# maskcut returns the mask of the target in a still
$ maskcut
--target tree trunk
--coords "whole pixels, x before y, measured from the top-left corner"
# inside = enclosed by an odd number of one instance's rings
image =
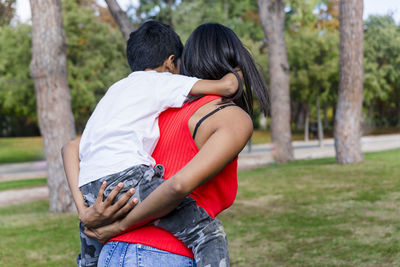
[[[316,98],[316,110],[317,116],[318,134],[319,146],[322,147],[323,145],[323,134],[322,119],[320,113],[320,106],[319,95],[317,95]]]
[[[43,141],[47,162],[47,172],[48,184],[50,192],[50,212],[60,212],[73,211],[75,207],[73,201],[65,176],[61,156],[61,149],[64,144],[75,138],[74,120],[71,108],[71,100],[67,77],[66,44],[66,38],[63,25],[62,16],[61,0],[31,0],[32,26],[32,59],[30,67],[32,77],[34,79],[39,125]]]
[[[400,93],[398,93],[396,94],[397,98],[396,96],[397,101],[395,101],[395,105],[397,117],[397,127],[400,127]],[[395,91],[396,92],[397,92],[396,88]]]
[[[262,113],[260,116],[259,120],[260,126],[261,129],[263,130],[267,130],[268,126],[268,121],[266,116]]]
[[[328,129],[329,125],[328,114],[327,115],[328,111],[326,104],[323,107],[323,112],[324,116],[323,125],[325,129]]]
[[[338,101],[335,119],[335,127],[334,131],[337,162],[343,164],[355,163],[363,160],[363,155],[360,142],[361,134],[361,120],[363,88],[363,0],[342,0],[340,3],[340,75]]]
[[[397,127],[400,127],[400,104],[398,103],[396,103],[397,120]]]
[[[309,140],[309,115],[310,111],[308,106],[306,106],[305,109],[305,119],[304,134],[305,142],[308,142]]]
[[[135,30],[135,28],[132,22],[127,15],[121,8],[117,2],[116,0],[104,0],[107,4],[111,14],[117,23],[120,30],[125,40],[128,40],[131,32]]]
[[[367,124],[368,130],[370,130],[374,128],[374,101],[371,101],[370,105],[369,103],[367,118]]]
[[[274,147],[274,157],[278,163],[284,163],[293,159],[293,152],[290,123],[290,107],[289,84],[289,66],[286,51],[286,47],[284,35],[285,17],[284,9],[285,5],[283,0],[258,0],[259,12],[261,22],[267,41],[269,62],[270,84],[271,108],[271,136]]]
[[[296,125],[296,129],[300,130],[304,130],[305,112],[305,108],[303,104],[301,103],[300,103],[297,110]]]

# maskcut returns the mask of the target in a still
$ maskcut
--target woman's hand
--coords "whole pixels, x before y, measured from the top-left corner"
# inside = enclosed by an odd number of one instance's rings
[[[96,228],[113,223],[114,222],[124,216],[130,211],[134,208],[138,201],[135,197],[132,201],[128,201],[133,195],[135,191],[133,188],[123,195],[116,203],[112,204],[114,199],[123,187],[123,183],[118,184],[112,191],[107,198],[103,202],[103,197],[104,191],[106,187],[106,182],[104,182],[99,190],[96,202],[92,206],[79,210],[78,214],[81,221],[86,227],[91,229]]]
[[[84,233],[85,234],[90,238],[92,238],[104,243],[114,236],[121,232],[120,226],[119,225],[119,221],[115,221],[114,223],[104,226],[96,228],[85,228]]]

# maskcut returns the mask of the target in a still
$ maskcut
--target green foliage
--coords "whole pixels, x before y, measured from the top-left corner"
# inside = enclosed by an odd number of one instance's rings
[[[64,26],[67,34],[68,42],[68,68],[69,84],[71,92],[73,111],[79,133],[83,130],[87,120],[97,103],[104,94],[110,85],[121,79],[130,72],[125,56],[125,43],[118,29],[113,28],[96,17],[93,10],[80,6],[74,1],[63,1],[63,10]]]
[[[297,31],[287,35],[287,51],[291,73],[291,83],[290,85],[292,100],[309,105],[314,103],[316,95],[320,95],[322,103],[331,103],[335,102],[338,82],[339,70],[339,53],[338,49],[339,39],[338,32],[334,31],[313,29],[308,27],[302,27]]]
[[[8,25],[11,21],[15,13],[15,8],[16,0],[0,0],[0,26],[3,25]]]
[[[24,116],[33,120],[36,118],[36,113],[33,83],[29,71],[29,65],[31,58],[30,49],[31,51],[31,27],[28,25],[19,24],[14,27],[7,25],[0,27],[0,105],[2,114]]]
[[[313,112],[316,95],[320,96],[321,106],[335,106],[339,79],[338,66],[339,55],[338,0],[287,0],[286,5],[286,38],[290,72],[291,100],[301,107],[309,106]],[[82,132],[84,126],[95,106],[110,85],[127,75],[130,71],[125,58],[125,43],[114,23],[108,23],[92,5],[76,0],[71,1],[63,0],[64,25],[68,40],[68,76],[72,99],[72,105],[78,132]],[[266,81],[268,82],[268,57],[264,34],[259,21],[257,0],[189,0],[185,1],[169,0],[140,0],[138,8],[133,13],[131,7],[129,14],[135,13],[135,23],[140,23],[147,19],[154,18],[172,24],[184,42],[198,25],[208,22],[219,22],[233,29],[252,53]],[[392,126],[396,123],[397,109],[400,115],[400,26],[396,24],[391,16],[372,16],[365,23],[364,62],[365,75],[364,84],[364,103],[376,125]],[[17,25],[0,24],[0,135],[6,136],[38,133],[34,92],[34,85],[29,73],[29,65],[31,58],[31,29],[29,25]],[[10,2],[14,0],[0,0],[0,4]]]
[[[400,96],[400,26],[396,25],[393,16],[370,16],[365,24],[366,29],[364,39],[364,68],[365,72],[364,87],[364,103],[371,108],[376,108],[385,109],[387,113],[387,117],[395,118],[395,107],[399,108]],[[388,124],[394,124],[395,120],[393,120]],[[375,116],[379,117],[383,114],[376,114]],[[369,115],[374,116],[374,114]]]
[[[21,134],[23,132],[36,134],[36,112],[34,88],[33,81],[30,76],[29,67],[31,56],[31,27],[28,25],[18,24],[14,26],[6,25],[0,26],[0,136],[6,135],[9,136]]]
[[[172,24],[174,25],[175,29],[181,36],[182,40],[186,40],[192,31],[199,25],[208,22],[217,22],[225,25],[231,28],[243,39],[250,39],[254,41],[259,41],[264,39],[264,34],[260,25],[258,17],[258,13],[257,2],[254,0],[247,0],[243,1],[237,0],[232,1],[220,0],[191,0],[189,1],[183,1],[173,9]]]
[[[125,43],[118,29],[114,28],[100,19],[93,9],[79,5],[77,1],[63,1],[63,13],[64,25],[68,41],[67,59],[68,63],[68,79],[71,92],[73,110],[78,132],[82,131],[88,118],[98,102],[110,85],[124,77],[130,72],[125,56]],[[36,114],[36,103],[34,95],[34,85],[29,70],[29,66],[31,58],[31,26],[18,24],[14,27],[6,25],[0,27],[0,134],[10,134],[9,128],[16,128],[16,123],[21,123],[20,118],[26,118],[21,122],[25,125],[37,121]],[[22,135],[26,129],[22,128],[16,135]]]

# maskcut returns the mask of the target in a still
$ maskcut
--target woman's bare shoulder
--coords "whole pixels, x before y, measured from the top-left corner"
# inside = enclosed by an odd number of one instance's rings
[[[252,121],[249,115],[243,109],[236,105],[231,105],[223,108],[214,113],[201,122],[201,124],[198,128],[195,141],[199,149],[205,141],[217,130],[221,130],[225,131],[227,135],[235,135],[241,139],[247,139],[251,136],[253,129]],[[189,128],[192,134],[197,122],[212,112],[225,105],[232,104],[233,102],[224,103],[222,104],[220,100],[215,100],[203,105],[192,117],[189,121]]]
[[[253,126],[252,121],[250,115],[246,112],[240,107],[236,105],[232,106],[228,106],[215,114],[215,123],[219,126],[217,127],[222,127],[233,130],[237,129],[243,131],[253,131]]]
[[[207,103],[198,109],[193,115],[191,119],[193,125],[198,122],[198,121],[206,116],[212,112],[217,110],[219,111],[215,112],[203,122],[210,126],[214,125],[216,126],[220,125],[233,126],[237,124],[242,127],[246,127],[252,129],[253,127],[251,118],[248,113],[238,106],[231,102],[223,102],[219,99],[217,99],[208,103]]]

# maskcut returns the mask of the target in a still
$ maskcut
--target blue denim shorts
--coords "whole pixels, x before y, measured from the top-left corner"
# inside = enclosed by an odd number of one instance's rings
[[[197,266],[194,259],[180,255],[161,250],[148,246],[140,244],[130,243],[116,241],[112,241],[105,244],[101,251],[98,263],[98,267],[112,267],[116,266],[137,267],[193,267]]]

